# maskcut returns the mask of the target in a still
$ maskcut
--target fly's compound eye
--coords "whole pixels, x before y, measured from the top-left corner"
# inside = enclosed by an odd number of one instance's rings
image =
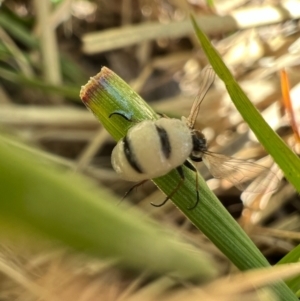
[[[207,144],[205,136],[199,131],[193,131],[192,134],[193,148],[193,152],[199,152],[201,153],[207,150]]]

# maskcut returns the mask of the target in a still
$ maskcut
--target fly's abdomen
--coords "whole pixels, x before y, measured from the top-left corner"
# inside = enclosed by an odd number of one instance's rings
[[[162,176],[183,163],[191,153],[192,147],[191,135],[189,130],[182,121],[175,119],[169,119],[163,118],[156,121],[144,121],[132,127],[124,138],[118,142],[112,153],[112,164],[114,169],[123,178],[130,181],[139,181]]]

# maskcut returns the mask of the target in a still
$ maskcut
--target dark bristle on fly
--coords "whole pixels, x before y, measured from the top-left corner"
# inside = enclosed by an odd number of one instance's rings
[[[126,135],[123,139],[124,143],[124,151],[126,158],[128,162],[135,171],[141,174],[143,173],[143,171],[136,158],[133,151],[132,150],[131,145]]]
[[[168,159],[170,157],[171,153],[171,147],[169,137],[167,131],[161,127],[155,125],[157,132],[159,136],[161,145],[161,149],[165,157],[166,158]]]

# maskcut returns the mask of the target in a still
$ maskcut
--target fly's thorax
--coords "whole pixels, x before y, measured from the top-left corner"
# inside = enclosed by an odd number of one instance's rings
[[[192,138],[193,148],[190,157],[193,161],[198,162],[202,161],[202,158],[205,151],[207,151],[207,142],[205,137],[202,132],[197,130],[193,130],[192,133]]]
[[[193,146],[191,134],[189,128],[181,120],[162,118],[156,121],[147,120],[139,123],[131,128],[123,139],[119,141],[112,153],[112,164],[115,171],[121,175],[125,179],[132,181],[139,181],[162,176],[183,163],[191,153]]]

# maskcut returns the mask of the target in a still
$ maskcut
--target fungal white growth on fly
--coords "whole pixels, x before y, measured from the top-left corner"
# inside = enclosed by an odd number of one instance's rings
[[[180,176],[180,180],[170,195],[160,204],[151,204],[158,207],[164,205],[176,192],[182,184],[185,178],[182,165],[184,165],[196,173],[196,186],[197,199],[194,205],[190,209],[195,208],[199,202],[198,183],[198,174],[196,168],[187,160],[188,158],[195,162],[199,162],[203,161],[212,175],[216,178],[224,178],[229,181],[241,190],[245,190],[244,183],[258,175],[260,176],[251,184],[253,193],[266,193],[268,189],[268,180],[274,181],[274,175],[269,169],[257,164],[214,153],[207,150],[207,143],[203,134],[198,130],[194,128],[195,122],[198,115],[201,103],[214,80],[215,74],[211,66],[207,66],[201,73],[201,85],[197,96],[192,106],[190,114],[188,118],[176,119],[163,117],[155,121],[151,120],[142,121],[136,124],[129,129],[125,137],[120,140],[113,150],[111,159],[114,170],[124,179],[130,181],[142,181],[163,176],[175,168]],[[133,121],[126,114],[116,111],[109,116],[117,115],[129,121]]]

